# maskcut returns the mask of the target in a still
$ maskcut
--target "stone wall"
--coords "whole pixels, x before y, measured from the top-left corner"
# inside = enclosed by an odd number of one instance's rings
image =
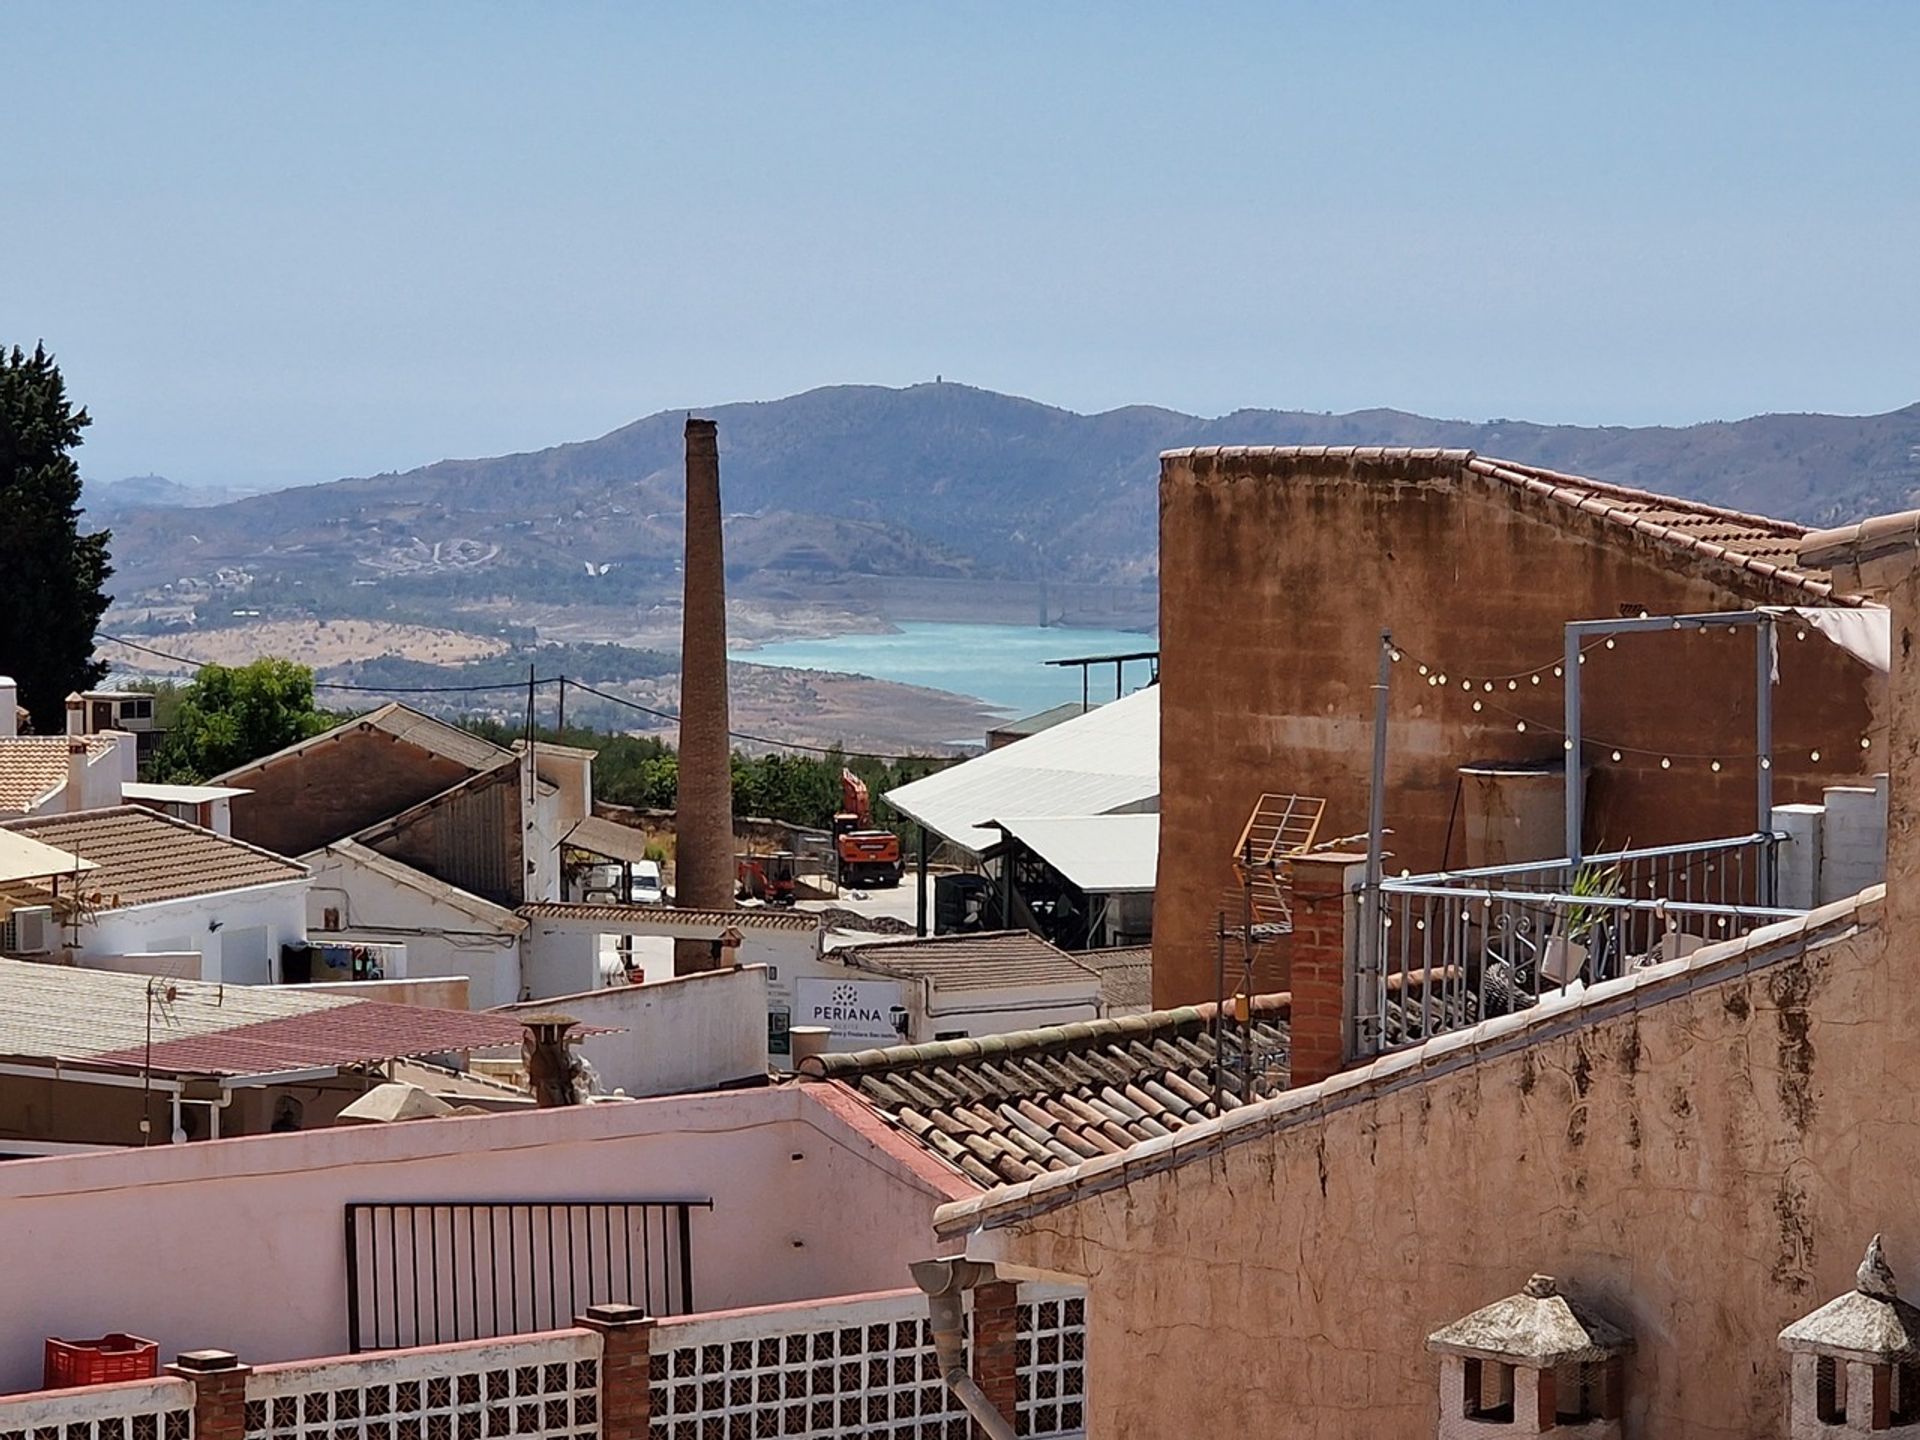
[[[1584,1006],[1553,1004],[1438,1041],[1233,1118],[1206,1152],[1173,1169],[1172,1157],[1200,1147],[1155,1142],[1085,1170],[1071,1204],[1048,1206],[1046,1191],[1025,1196],[1029,1216],[972,1236],[968,1251],[1027,1273],[1089,1279],[1091,1432],[1113,1440],[1206,1431],[1333,1440],[1433,1434],[1438,1366],[1422,1345],[1431,1330],[1517,1289],[1531,1271],[1544,1271],[1637,1337],[1627,1379],[1629,1435],[1729,1440],[1784,1433],[1787,1365],[1775,1342],[1780,1328],[1849,1287],[1865,1239],[1882,1230],[1895,1266],[1920,1281],[1920,1219],[1910,1197],[1920,1152],[1913,1084],[1920,1003],[1901,957],[1886,943],[1877,891],[1757,953],[1713,954],[1591,991]]]
[[[1464,471],[1456,459],[1280,459],[1255,453],[1167,458],[1161,477],[1162,830],[1154,940],[1156,1004],[1164,1006],[1214,998],[1214,917],[1232,880],[1229,855],[1259,793],[1296,791],[1328,798],[1323,839],[1365,831],[1378,634],[1388,626],[1408,657],[1393,673],[1388,823],[1393,870],[1465,863],[1457,767],[1475,760],[1561,762],[1562,682],[1550,672],[1494,694],[1461,692],[1461,675],[1503,676],[1556,659],[1567,619],[1727,610],[1759,603],[1810,603],[1807,593],[1705,560],[1694,561],[1622,527]],[[1753,755],[1754,640],[1747,632],[1626,637],[1591,654],[1582,687],[1588,735],[1698,755],[1662,770],[1659,755],[1589,749],[1588,847],[1620,848],[1745,833],[1756,827],[1754,766],[1750,757],[1711,771],[1708,757]],[[1884,700],[1884,679],[1823,640],[1783,624],[1775,704],[1775,800],[1818,802],[1823,789],[1885,769],[1884,752],[1859,748]],[[1426,659],[1449,671],[1449,688],[1430,687],[1414,666]]]

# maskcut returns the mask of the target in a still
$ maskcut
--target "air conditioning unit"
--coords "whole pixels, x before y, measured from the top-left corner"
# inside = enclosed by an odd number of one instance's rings
[[[49,906],[16,908],[9,917],[14,939],[11,948],[15,954],[46,954],[52,949],[58,937],[53,911]]]

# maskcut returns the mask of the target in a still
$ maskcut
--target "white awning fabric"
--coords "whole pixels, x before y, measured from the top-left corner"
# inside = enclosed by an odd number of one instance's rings
[[[977,853],[999,842],[999,833],[982,825],[989,818],[1013,815],[1084,816],[1157,809],[1159,790],[1159,691],[1156,685],[887,793],[888,802],[934,834]]]
[[[1840,607],[1769,607],[1760,607],[1764,612],[1805,625],[1880,673],[1890,673],[1891,663],[1890,612],[1882,606]]]
[[[1159,815],[1154,813],[1089,816],[997,818],[992,824],[1039,856],[1080,890],[1088,894],[1105,893],[1152,892],[1156,882]]]

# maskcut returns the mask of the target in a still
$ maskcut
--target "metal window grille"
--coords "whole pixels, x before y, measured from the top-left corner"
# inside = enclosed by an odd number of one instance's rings
[[[651,1380],[651,1440],[706,1440],[710,1437],[770,1437],[774,1440],[822,1440],[855,1435],[890,1440],[971,1440],[971,1421],[941,1379],[926,1318],[910,1316],[925,1304],[917,1296],[863,1322],[715,1338],[674,1346],[672,1326],[656,1329]],[[796,1317],[775,1313],[770,1320],[792,1326]]]
[[[193,1440],[192,1405],[194,1392],[190,1381],[166,1380],[24,1395],[0,1403],[0,1440]]]
[[[695,1306],[692,1211],[712,1208],[712,1200],[481,1202],[350,1203],[345,1209],[349,1348],[355,1353],[565,1328],[592,1304],[626,1302],[657,1316],[689,1313]]]
[[[245,1440],[600,1440],[598,1343],[594,1336],[573,1336],[550,1342],[482,1346],[386,1359],[274,1367],[249,1377],[244,1417]]]
[[[1048,1437],[1078,1435],[1084,1432],[1086,1403],[1086,1332],[1084,1296],[1070,1291],[1024,1286],[1016,1318],[1016,1431],[1023,1436]]]

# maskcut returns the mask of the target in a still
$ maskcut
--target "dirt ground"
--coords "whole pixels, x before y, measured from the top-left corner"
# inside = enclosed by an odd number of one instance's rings
[[[499,639],[420,625],[351,619],[270,621],[170,635],[154,642],[155,647],[205,663],[239,665],[265,655],[288,658],[316,669],[392,654],[430,663],[461,664],[497,654],[508,647]],[[111,656],[115,669],[170,672],[178,668],[154,657],[115,650]]]

